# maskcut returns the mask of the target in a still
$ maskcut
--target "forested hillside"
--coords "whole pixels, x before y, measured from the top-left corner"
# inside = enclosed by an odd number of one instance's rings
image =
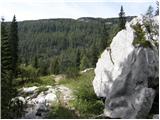
[[[114,35],[119,31],[118,26],[118,18],[109,18],[105,19],[99,18],[95,18],[83,17],[85,18],[80,18],[76,20],[72,19],[50,19],[27,21],[23,21],[18,23],[19,37],[19,54],[20,62],[26,64],[33,64],[31,65],[37,64],[37,67],[40,68],[40,73],[44,75],[46,74],[50,74],[65,73],[69,70],[70,71],[77,69],[84,69],[90,67],[95,67],[97,59],[101,53],[109,44]],[[127,21],[129,21],[134,17],[127,17]]]

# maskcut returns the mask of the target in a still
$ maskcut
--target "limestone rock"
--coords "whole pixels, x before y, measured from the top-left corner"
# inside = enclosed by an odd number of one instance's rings
[[[153,115],[153,119],[159,119],[159,115],[158,114],[154,114],[156,115]]]
[[[152,48],[148,47],[144,48],[139,46],[136,47],[132,44],[135,38],[135,32],[132,26],[139,22],[142,26],[144,31],[146,26],[143,26],[143,22],[142,17],[134,18],[130,23],[126,23],[126,29],[120,31],[113,39],[111,44],[109,48],[108,48],[103,52],[96,65],[95,73],[95,77],[93,83],[94,90],[97,96],[106,98],[104,114],[109,117],[114,118],[145,118],[150,110],[155,96],[155,91],[153,86],[157,86],[160,82],[157,82],[159,75],[159,70],[158,66],[159,64],[158,48],[154,46],[154,41],[149,39],[147,31],[145,31],[146,35],[146,40],[150,41],[152,45]],[[159,23],[155,22],[156,26]],[[157,37],[152,36],[156,39]]]
[[[24,93],[28,93],[32,94],[38,87],[36,86],[32,86],[34,87],[23,88],[23,91]]]
[[[17,97],[12,99],[13,103],[14,104],[20,101],[20,103],[24,105],[24,114],[22,116],[23,119],[40,119],[47,118],[48,114],[51,109],[51,108],[53,105],[58,103],[59,99],[60,99],[66,104],[68,104],[69,101],[74,99],[72,91],[68,88],[62,85],[59,85],[55,86],[44,86],[49,89],[45,89],[41,91],[38,90],[41,88],[36,86],[20,89],[19,97],[18,95]]]

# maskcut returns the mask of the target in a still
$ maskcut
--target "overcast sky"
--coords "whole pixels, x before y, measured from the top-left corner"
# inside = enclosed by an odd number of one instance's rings
[[[14,13],[16,16],[18,21],[27,20],[43,19],[52,18],[74,18],[76,19],[80,17],[101,17],[105,18],[112,17],[117,17],[120,10],[120,6],[123,5],[126,16],[129,16],[143,14],[145,13],[149,5],[152,5],[156,10],[156,0],[0,0],[0,16],[4,17],[6,21],[11,21],[13,17]]]

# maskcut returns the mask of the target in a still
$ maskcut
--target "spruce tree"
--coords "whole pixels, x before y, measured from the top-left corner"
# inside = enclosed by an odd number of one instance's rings
[[[159,14],[159,2],[158,1],[156,2],[157,8],[155,12],[155,16],[158,16]]]
[[[12,84],[11,69],[11,51],[9,43],[8,34],[8,33],[6,29],[6,25],[4,21],[4,19],[2,19],[1,26],[1,91],[4,91],[2,92],[1,93],[1,108],[2,112],[1,114],[2,118],[8,118],[10,117],[9,112],[9,101],[11,100],[12,96],[12,86],[11,82]]]
[[[80,63],[80,50],[78,48],[76,55],[76,67],[79,71]]]
[[[33,68],[34,66],[37,70],[38,66],[38,59],[36,55],[34,59],[34,63]]]
[[[104,51],[106,47],[110,45],[109,40],[108,41],[109,36],[105,23],[103,23],[102,37],[102,39],[100,41],[99,54],[100,54]]]
[[[54,61],[51,62],[50,70],[50,73],[57,74],[59,74],[59,60],[60,59],[56,58],[52,60]]]
[[[19,109],[14,106],[12,106],[10,105],[11,101],[12,98],[16,96],[16,89],[14,89],[13,83],[13,79],[14,79],[16,74],[15,73],[16,68],[17,70],[17,66],[18,54],[17,56],[18,49],[18,45],[17,24],[15,18],[15,16],[12,23],[11,22],[11,27],[8,35],[8,31],[6,30],[6,26],[4,20],[5,19],[2,19],[1,30],[1,87],[2,85],[1,90],[3,91],[1,95],[2,114],[2,118],[14,118],[15,115],[16,117],[15,110],[12,109]]]
[[[82,57],[81,61],[80,62],[80,70],[83,70],[90,67],[90,66],[89,62],[90,64],[88,57],[84,54]]]
[[[155,15],[153,15],[153,11],[154,11],[152,6],[150,5],[148,8],[147,12],[146,13],[146,17],[147,15],[150,19],[151,18]]]
[[[120,30],[125,29],[126,18],[125,17],[125,13],[123,9],[123,7],[122,5],[120,10],[119,17],[119,28]]]
[[[92,67],[96,67],[96,65],[98,58],[98,50],[95,45],[94,43],[91,47],[91,52],[90,50],[91,56],[91,63]]]
[[[18,40],[19,42],[18,35],[18,24],[17,24],[15,15],[14,15],[10,28],[9,40],[11,48],[12,52],[11,50],[12,65],[11,67],[13,72],[13,77],[16,77],[17,76],[17,72],[18,58]]]

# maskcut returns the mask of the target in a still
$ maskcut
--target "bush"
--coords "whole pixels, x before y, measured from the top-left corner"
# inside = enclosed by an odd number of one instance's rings
[[[84,73],[73,79],[67,79],[60,81],[61,84],[65,84],[66,85],[72,89],[73,89],[73,93],[75,97],[76,98],[72,101],[71,101],[70,105],[75,108],[75,109],[79,111],[81,119],[82,118],[89,118],[100,114],[103,113],[104,104],[103,103],[101,100],[99,100],[94,92],[93,85],[92,86],[92,81],[94,78],[94,72],[95,71],[91,70]]]
[[[24,66],[26,65],[21,65],[19,66],[20,76],[22,80],[23,82],[23,80],[29,82],[29,81],[33,82],[39,79],[39,69],[34,68],[32,65]]]
[[[142,28],[142,24],[141,26],[138,22],[136,25],[132,26],[135,31],[136,38],[134,40],[132,44],[135,45],[133,46],[139,45],[146,48],[146,47],[150,47],[151,49],[152,46],[150,42],[145,39],[145,33]]]
[[[42,85],[55,85],[55,81],[53,77],[54,76],[44,76],[39,78],[41,79],[38,81],[36,81]]]
[[[66,76],[69,78],[76,78],[79,74],[79,72],[77,68],[75,67],[71,67],[67,68],[66,72]]]
[[[53,77],[54,76],[47,76],[39,77],[39,69],[37,69],[30,65],[26,66],[24,65],[20,65],[19,70],[20,71],[19,76],[14,82],[14,83],[18,88],[26,86],[25,87],[35,86],[48,85],[55,85],[55,81]]]
[[[51,109],[53,110],[51,111],[50,111],[48,115],[48,119],[54,119],[52,118],[57,119],[71,119],[75,118],[75,119],[79,117],[75,114],[75,112],[64,107],[59,104],[55,105],[53,105]]]
[[[95,115],[101,114],[103,111],[104,105],[102,101],[97,99],[97,97],[94,92],[92,82],[91,80],[85,80],[87,81],[82,80],[78,85],[77,89],[75,90],[74,94],[76,97],[76,98],[73,102],[73,106],[80,112],[81,116],[85,118],[87,117],[91,117]]]

